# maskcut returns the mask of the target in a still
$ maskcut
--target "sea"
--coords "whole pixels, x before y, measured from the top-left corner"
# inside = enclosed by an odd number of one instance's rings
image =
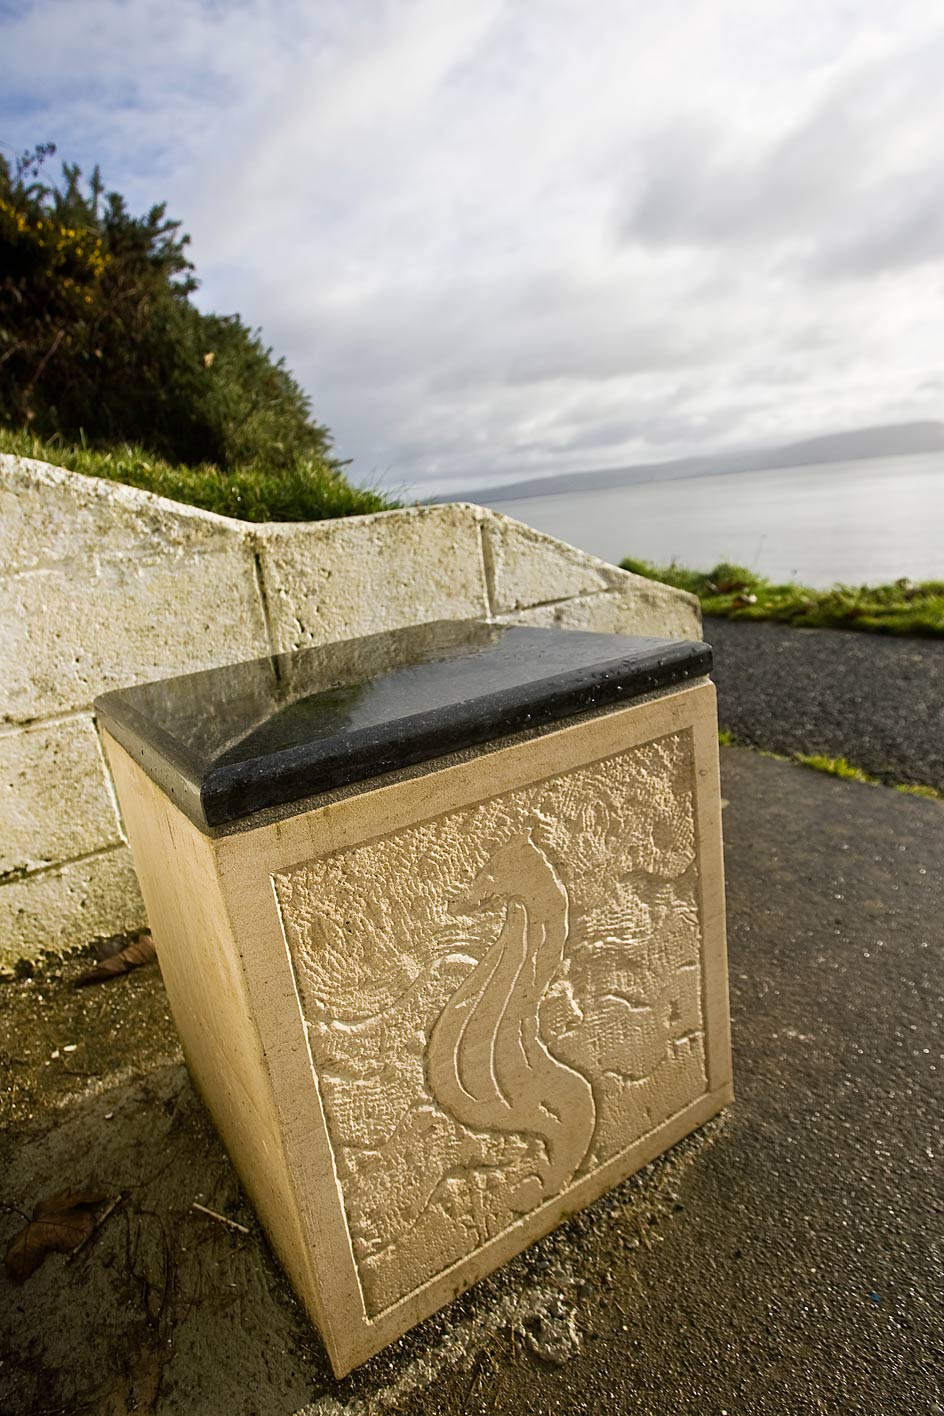
[[[707,571],[723,560],[740,565],[777,582],[791,580],[822,589],[835,583],[862,584],[898,580],[944,579],[944,452],[687,478],[492,502],[495,509],[615,564],[628,555],[662,565],[672,563]]]

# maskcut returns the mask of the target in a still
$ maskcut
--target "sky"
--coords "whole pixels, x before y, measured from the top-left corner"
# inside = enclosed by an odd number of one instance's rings
[[[0,150],[8,156],[45,140],[126,195],[136,211],[163,199],[191,235],[202,309],[240,313],[287,360],[356,480],[422,497],[533,476],[761,445],[871,424],[944,416],[944,8],[935,0],[490,0],[40,0],[27,4],[0,0]]]

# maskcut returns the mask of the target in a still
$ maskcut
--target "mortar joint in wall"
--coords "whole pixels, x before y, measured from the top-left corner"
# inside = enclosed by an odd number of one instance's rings
[[[250,542],[253,559],[253,571],[256,589],[260,600],[266,638],[270,654],[275,655],[280,651],[276,641],[265,582],[265,575],[259,542],[254,536]]]
[[[23,883],[46,876],[64,868],[113,853],[118,850],[126,850],[127,846],[124,840],[120,839],[90,851],[62,860],[52,861],[47,864],[30,869],[26,866],[16,866],[0,875],[0,890],[5,886]]]
[[[483,517],[479,522],[480,549],[482,564],[482,568],[488,615],[491,620],[497,613],[497,599],[494,554],[489,530]]]

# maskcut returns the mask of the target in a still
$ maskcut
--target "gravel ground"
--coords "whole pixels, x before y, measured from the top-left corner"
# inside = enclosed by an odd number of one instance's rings
[[[742,743],[788,755],[797,752],[841,756],[883,781],[926,784],[944,791],[944,643],[938,640],[890,637],[845,631],[797,629],[787,626],[706,618],[704,634],[715,650],[714,678],[719,692],[719,721]]]

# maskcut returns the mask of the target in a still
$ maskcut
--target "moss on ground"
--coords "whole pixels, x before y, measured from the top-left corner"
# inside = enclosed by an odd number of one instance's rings
[[[940,801],[944,799],[944,793],[929,785],[884,782],[851,763],[844,757],[830,757],[820,754],[793,753],[789,756],[764,749],[756,749],[750,744],[740,742],[729,729],[720,729],[718,735],[719,745],[723,747],[745,747],[751,750],[759,751],[760,755],[783,761],[791,761],[803,766],[846,780],[853,780],[869,786],[885,786],[902,793]]]
[[[141,446],[125,445],[105,450],[66,444],[56,439],[44,440],[29,434],[0,427],[0,452],[42,461],[83,474],[133,486],[219,514],[253,522],[322,520],[394,509],[403,504],[372,490],[354,487],[330,461],[320,457],[300,458],[287,468],[273,469],[261,464],[248,464],[225,471],[212,464],[193,466],[173,464],[155,456]]]
[[[693,571],[673,563],[665,568],[632,557],[622,560],[621,568],[697,594],[704,614],[740,620],[771,620],[800,627],[836,628],[903,635],[944,637],[944,581],[912,582],[904,578],[890,584],[874,586],[836,585],[828,590],[817,590],[791,583],[776,584],[736,565],[721,563],[709,572]]]

